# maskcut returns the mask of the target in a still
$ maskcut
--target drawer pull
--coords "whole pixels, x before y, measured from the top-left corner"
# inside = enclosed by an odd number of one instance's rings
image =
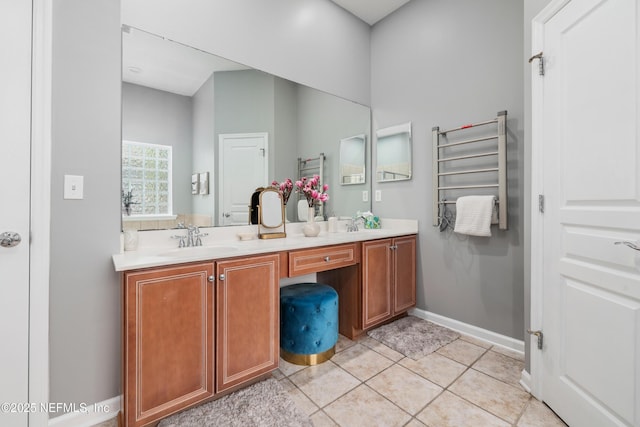
[[[325,256],[324,259],[325,262],[329,262],[330,261],[330,257],[329,256]]]

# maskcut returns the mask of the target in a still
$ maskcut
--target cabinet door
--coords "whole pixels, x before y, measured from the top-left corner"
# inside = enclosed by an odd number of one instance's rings
[[[381,240],[370,241],[362,243],[362,280],[363,302],[363,330],[392,316],[392,285],[391,252],[390,248],[392,243],[391,239],[383,239]]]
[[[405,237],[395,238],[392,245],[394,254],[393,282],[395,286],[394,299],[394,315],[408,310],[416,305],[416,236]]]
[[[216,392],[222,391],[277,368],[279,360],[279,255],[267,255],[217,263],[216,308],[217,351],[216,356]]]
[[[138,426],[156,420],[207,398],[213,396],[213,288],[208,279],[213,273],[213,263],[200,263],[177,267],[166,267],[126,273],[124,298],[125,322],[125,344],[124,377],[126,426]]]

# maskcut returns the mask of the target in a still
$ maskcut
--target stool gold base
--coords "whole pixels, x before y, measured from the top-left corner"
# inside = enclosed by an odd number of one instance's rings
[[[299,354],[291,353],[285,350],[280,349],[280,354],[281,358],[288,362],[298,365],[308,365],[308,366],[320,364],[330,359],[335,353],[335,345],[333,347],[321,353],[313,354]]]

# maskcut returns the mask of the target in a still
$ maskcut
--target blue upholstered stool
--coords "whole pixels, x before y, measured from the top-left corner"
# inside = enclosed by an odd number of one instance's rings
[[[315,365],[330,359],[335,354],[335,347],[338,337],[338,294],[331,286],[314,283],[303,283],[283,287],[280,291],[280,352],[283,359],[289,362],[300,365]]]

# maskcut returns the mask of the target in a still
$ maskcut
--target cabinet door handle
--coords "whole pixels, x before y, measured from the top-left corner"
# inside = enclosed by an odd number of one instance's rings
[[[324,259],[325,262],[329,262],[330,261],[330,257],[329,256],[325,256]]]
[[[225,275],[224,274],[220,274],[219,276],[219,280],[222,281],[226,280],[225,279]]]
[[[214,275],[210,275],[209,277],[208,275],[208,281],[212,283],[215,282],[215,278]]]
[[[397,249],[397,245],[391,245],[389,248],[392,250],[396,250]]]

